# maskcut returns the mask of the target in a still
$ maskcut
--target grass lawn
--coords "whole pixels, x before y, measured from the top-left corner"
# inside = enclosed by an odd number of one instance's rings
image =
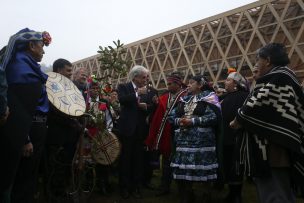
[[[160,197],[155,196],[156,191],[145,189],[142,190],[143,198],[141,199],[135,199],[131,197],[125,200],[120,197],[118,185],[117,178],[113,177],[111,181],[112,187],[113,185],[114,192],[108,196],[100,195],[97,186],[91,197],[86,201],[89,203],[178,203],[179,201],[178,196],[177,187],[174,181],[171,187],[171,193],[168,195]],[[253,183],[249,181],[245,181],[243,191],[243,203],[258,203],[255,187]],[[195,202],[200,203],[204,203],[203,199],[204,188],[205,186],[201,183],[194,184]],[[224,198],[228,191],[226,187],[221,191],[216,191],[215,188],[212,193],[213,201],[209,201],[208,203],[223,203],[222,199]],[[153,185],[158,186],[160,181],[160,170],[155,170],[152,182]],[[304,203],[304,200],[297,199],[297,203]]]
[[[168,195],[160,197],[156,197],[155,195],[157,191],[153,190],[146,189],[142,189],[143,199],[136,199],[132,197],[128,199],[122,199],[119,194],[118,180],[117,175],[112,175],[110,178],[113,191],[110,195],[106,196],[99,193],[99,189],[96,185],[92,194],[85,200],[80,198],[80,199],[73,202],[86,203],[179,203],[177,187],[175,182],[173,180],[171,187],[171,193]],[[223,203],[222,199],[225,197],[228,191],[227,187],[220,191],[215,189],[211,191],[212,201],[204,202],[204,194],[206,190],[206,186],[202,183],[196,183],[193,185],[195,196],[195,202],[200,203]],[[253,183],[249,181],[244,181],[243,194],[243,203],[258,203],[255,187]],[[152,185],[158,186],[160,182],[161,170],[155,170],[152,180]],[[45,203],[46,201],[42,191],[35,203]],[[304,203],[304,199],[298,199],[296,203]],[[56,203],[66,202],[70,202],[63,200]]]
[[[145,189],[142,190],[143,198],[141,199],[135,199],[131,197],[125,200],[119,196],[119,190],[117,182],[117,178],[113,177],[111,181],[112,181],[112,185],[114,189],[114,191],[111,195],[107,196],[100,195],[97,186],[95,191],[88,200],[87,202],[94,203],[122,203],[120,202],[127,203],[179,203],[178,196],[177,187],[174,180],[171,187],[171,193],[168,195],[160,197],[155,196],[156,191]],[[254,184],[249,182],[245,181],[245,186],[243,191],[244,203],[257,203],[257,199]],[[200,183],[195,183],[193,189],[194,187],[194,192],[196,197],[194,202],[203,203],[204,184]],[[221,191],[214,190],[212,193],[212,198],[214,203],[221,203],[223,198],[227,193],[227,188],[225,188]],[[156,186],[159,185],[160,179],[160,170],[154,171],[154,175],[152,180],[152,184]]]

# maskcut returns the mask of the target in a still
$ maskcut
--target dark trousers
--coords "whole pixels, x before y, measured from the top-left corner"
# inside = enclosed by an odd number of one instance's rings
[[[153,167],[151,166],[151,162],[153,157],[152,157],[153,155],[151,151],[146,151],[148,150],[143,149],[143,184],[145,185],[149,185],[151,181],[153,173]]]
[[[280,203],[295,203],[296,199],[294,194],[292,188],[290,180],[290,172],[289,168],[272,168],[271,173],[271,177],[265,177],[255,178],[254,181],[256,185],[258,197],[260,203],[269,203],[273,202]]]
[[[138,132],[133,135],[129,136],[122,135],[120,138],[122,146],[122,149],[120,159],[119,168],[120,174],[119,181],[121,190],[128,190],[129,192],[139,188],[142,180],[143,162],[143,140],[138,136]]]
[[[0,127],[0,135],[1,143],[5,143],[0,147],[0,158],[2,163],[3,163],[1,167],[0,168],[0,201],[5,201],[2,199],[9,199],[8,194],[9,194],[14,182],[15,177],[22,154],[22,148],[26,139],[25,134],[24,137],[20,137],[20,134],[18,134],[18,137],[13,134],[9,134],[10,128]]]
[[[46,126],[45,122],[35,122],[33,121],[31,129],[30,134],[31,141],[33,145],[33,154],[29,157],[22,157],[20,161],[12,191],[11,195],[12,203],[30,203],[34,202],[34,195],[37,190],[37,184],[40,161],[43,153],[45,143],[46,133]]]
[[[162,159],[162,171],[161,184],[161,188],[165,190],[170,190],[170,186],[172,181],[172,168],[170,166],[170,162],[171,162],[170,158],[167,158],[163,156]]]
[[[46,164],[44,169],[44,173],[45,177],[44,178],[45,186],[47,190],[47,196],[48,202],[60,202],[62,197],[66,197],[66,192],[73,192],[72,181],[72,168],[73,152],[62,146],[58,145],[47,145],[46,148],[45,158]]]
[[[97,184],[100,188],[103,187],[108,187],[110,184],[109,180],[110,170],[111,169],[110,166],[106,165],[97,164],[95,168],[96,169],[97,181],[98,181]]]
[[[223,156],[224,170],[225,182],[229,184],[242,184],[243,180],[243,175],[242,177],[243,172],[240,170],[243,168],[237,167],[237,164],[235,150],[235,146],[233,145],[225,145],[223,148]]]
[[[21,153],[21,145],[19,150],[15,150],[11,148],[8,146],[2,146],[0,150],[0,158],[4,165],[3,164],[0,168],[0,202],[3,203],[10,203],[11,201],[11,190],[13,185],[17,170],[20,161]]]

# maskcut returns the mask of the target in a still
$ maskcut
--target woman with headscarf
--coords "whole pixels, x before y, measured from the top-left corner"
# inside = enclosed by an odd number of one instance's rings
[[[188,89],[189,95],[182,98],[179,105],[173,112],[174,123],[178,128],[175,132],[175,151],[172,158],[171,165],[173,169],[173,177],[177,182],[179,190],[179,194],[181,195],[180,201],[183,203],[193,202],[192,182],[208,182],[216,180],[217,178],[218,163],[216,147],[216,127],[220,118],[220,105],[218,101],[218,98],[213,90],[209,85],[206,79],[202,76],[194,76],[189,81]]]
[[[293,71],[288,68],[289,60],[286,49],[283,44],[275,43],[271,43],[266,45],[257,51],[257,55],[256,66],[259,70],[259,77],[253,90],[248,97],[243,105],[239,110],[236,119],[229,125],[236,129],[243,127],[247,133],[240,138],[240,162],[245,165],[246,173],[253,176],[256,186],[259,199],[261,203],[269,203],[273,202],[280,203],[296,203],[294,192],[291,186],[303,186],[304,178],[303,172],[304,164],[303,156],[304,120],[304,95]]]
[[[236,117],[237,111],[243,104],[248,95],[247,81],[242,75],[236,72],[231,72],[228,76],[225,82],[225,87],[226,93],[224,98],[221,102],[223,122],[223,132],[224,136],[223,147],[223,161],[224,165],[225,181],[229,186],[229,193],[225,199],[225,202],[230,203],[234,203],[241,202],[242,180],[242,176],[238,175],[235,166],[235,153],[234,155],[236,141],[237,137],[242,133],[240,130],[235,130],[229,127],[229,123]]]
[[[37,62],[41,62],[44,52],[43,47],[49,45],[51,41],[50,35],[46,32],[38,32],[25,28],[20,31],[11,37],[3,55],[0,56],[1,60],[0,66],[5,70],[8,87],[7,96],[7,100],[10,111],[6,124],[0,128],[1,142],[0,152],[1,160],[4,164],[0,168],[0,202],[10,202],[11,191],[13,188],[12,197],[12,202],[21,202],[25,203],[33,202],[34,193],[36,188],[39,162],[42,154],[46,132],[46,117],[49,107],[45,84],[47,79],[47,75],[41,71],[41,67]]]

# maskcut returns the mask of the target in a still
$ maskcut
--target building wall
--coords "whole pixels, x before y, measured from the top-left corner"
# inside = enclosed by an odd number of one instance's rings
[[[304,78],[304,7],[303,0],[261,0],[245,6],[180,27],[130,44],[126,45],[127,51],[125,57],[129,57],[134,61],[132,65],[137,64],[147,67],[150,71],[150,78],[153,85],[158,89],[162,89],[166,88],[166,75],[175,70],[180,71],[184,74],[185,80],[189,75],[200,74],[204,74],[215,84],[222,84],[226,77],[228,67],[236,67],[238,71],[250,80],[252,79],[252,70],[255,62],[256,54],[256,50],[270,42],[277,42],[286,44],[291,62],[290,67],[295,71],[300,81]],[[93,74],[100,76],[107,74],[99,71],[98,54],[73,63],[73,68],[86,67]],[[128,79],[113,75],[113,84],[124,82]]]

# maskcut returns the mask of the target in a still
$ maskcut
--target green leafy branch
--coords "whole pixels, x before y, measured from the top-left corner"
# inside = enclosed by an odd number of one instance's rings
[[[124,49],[124,44],[121,43],[118,39],[117,42],[113,41],[113,42],[116,47],[109,46],[105,47],[99,46],[99,50],[97,51],[100,55],[101,56],[97,59],[100,61],[100,67],[101,71],[105,71],[109,70],[109,74],[110,73],[114,72],[114,76],[115,75],[125,76],[132,62],[130,58],[125,57],[127,51],[125,47]],[[112,75],[106,75],[105,78],[107,78]]]

